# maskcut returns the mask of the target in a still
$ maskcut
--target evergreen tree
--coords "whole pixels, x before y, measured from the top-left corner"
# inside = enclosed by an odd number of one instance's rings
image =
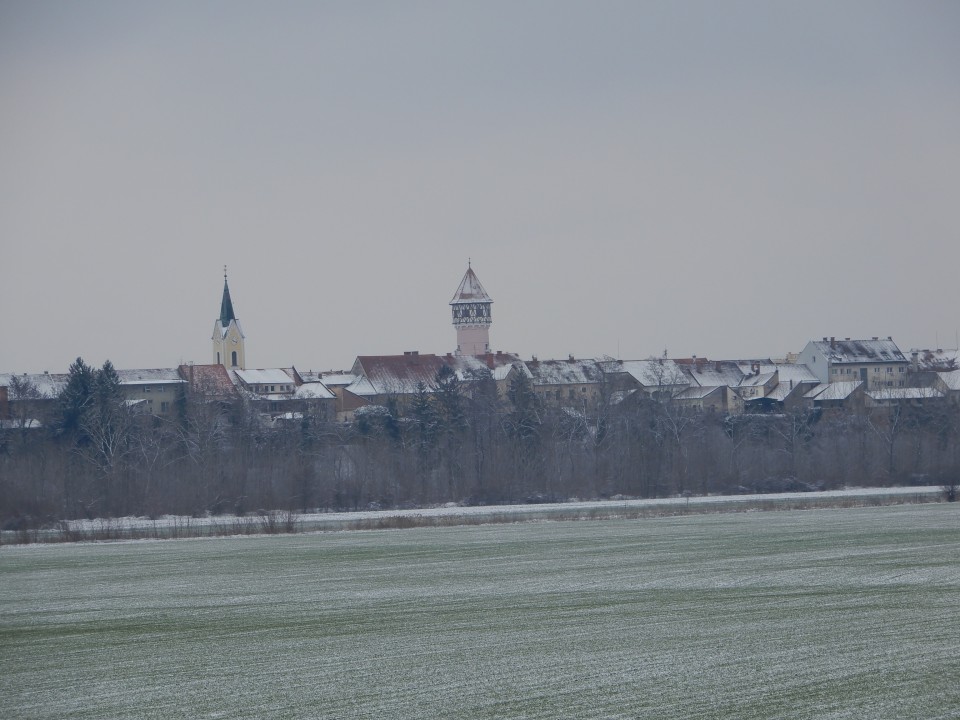
[[[92,406],[95,381],[95,371],[82,360],[79,356],[69,367],[67,384],[59,397],[60,412],[61,416],[59,426],[62,432],[77,436],[78,442],[83,440],[82,424],[85,416]]]

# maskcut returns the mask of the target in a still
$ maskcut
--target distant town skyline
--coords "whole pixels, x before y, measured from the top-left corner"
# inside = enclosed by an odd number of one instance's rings
[[[356,355],[454,352],[457,342],[448,303],[469,261],[494,302],[490,347],[527,357],[693,355],[723,358],[782,356],[822,337],[893,337],[900,347],[955,347],[960,326],[960,215],[955,208],[960,169],[960,6],[951,3],[557,2],[458,4],[149,3],[93,0],[79,5],[11,1],[0,6],[0,334],[0,372],[64,372],[74,358],[132,368],[210,362],[211,329],[219,313],[225,263],[250,367],[347,368]]]

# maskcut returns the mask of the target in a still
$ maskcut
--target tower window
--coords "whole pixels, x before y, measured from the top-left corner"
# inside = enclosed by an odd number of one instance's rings
[[[231,363],[234,367],[238,365],[237,358],[237,353],[236,351],[232,351],[231,356]]]

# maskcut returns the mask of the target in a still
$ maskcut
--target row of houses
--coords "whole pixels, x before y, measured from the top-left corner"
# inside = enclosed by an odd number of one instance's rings
[[[476,355],[404,353],[400,355],[358,356],[349,371],[302,371],[295,367],[248,369],[217,364],[117,371],[126,403],[135,411],[158,417],[173,417],[182,398],[222,402],[246,401],[267,424],[296,421],[307,415],[325,421],[350,422],[361,408],[396,403],[401,407],[420,391],[432,392],[441,368],[446,367],[462,382],[489,377],[503,399],[517,376],[523,376],[544,404],[591,416],[606,408],[647,398],[682,404],[699,410],[730,414],[749,412],[781,412],[806,407],[878,407],[896,404],[960,401],[960,360],[956,351],[913,351],[907,358],[890,338],[857,340],[828,338],[809,342],[801,352],[783,359],[710,360],[702,357],[634,360],[569,358],[558,360],[524,360],[512,353],[499,352]],[[68,375],[46,373],[29,375],[0,375],[0,422],[42,424],[44,404],[51,405],[66,385]],[[17,395],[25,385],[34,389],[29,398]],[[27,402],[31,412],[23,414]]]

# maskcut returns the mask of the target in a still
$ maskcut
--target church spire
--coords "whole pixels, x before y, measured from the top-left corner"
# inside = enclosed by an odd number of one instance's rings
[[[220,314],[215,323],[212,337],[214,362],[228,367],[244,369],[245,365],[245,350],[244,335],[234,312],[228,284],[226,266],[224,266],[224,283]]]
[[[233,308],[227,280],[227,269],[225,264],[224,269],[224,285],[221,305],[220,316],[221,326],[225,328],[229,326],[230,322],[236,319]]]

